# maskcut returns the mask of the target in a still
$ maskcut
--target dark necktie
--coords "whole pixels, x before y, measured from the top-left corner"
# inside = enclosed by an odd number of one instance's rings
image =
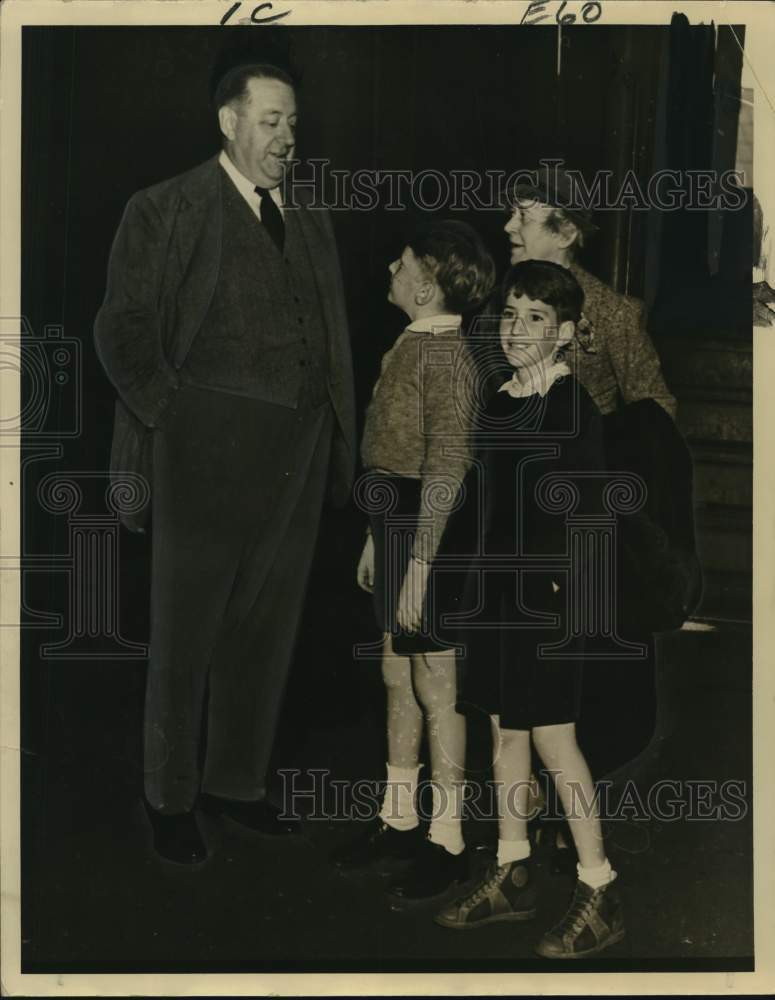
[[[260,197],[260,203],[261,221],[281,254],[284,249],[284,237],[285,233],[283,217],[277,205],[271,195],[269,190],[256,185],[255,190]]]

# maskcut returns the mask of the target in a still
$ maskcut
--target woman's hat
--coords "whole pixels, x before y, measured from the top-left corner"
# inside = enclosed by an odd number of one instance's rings
[[[584,197],[587,187],[583,178],[578,171],[567,171],[557,166],[543,164],[538,169],[531,171],[523,171],[512,175],[513,180],[504,192],[507,206],[513,207],[517,201],[532,201],[558,208],[589,237],[599,230],[593,221],[593,214],[589,200]]]

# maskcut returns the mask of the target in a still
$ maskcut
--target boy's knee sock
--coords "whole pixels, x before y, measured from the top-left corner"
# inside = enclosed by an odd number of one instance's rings
[[[522,840],[498,840],[497,859],[497,863],[499,867],[514,862],[525,860],[530,857],[531,852],[530,841],[526,838]]]
[[[617,874],[612,868],[607,857],[602,864],[597,866],[584,867],[579,863],[577,867],[578,878],[594,889],[600,888],[610,883],[616,878]]]
[[[443,786],[434,782],[432,786],[433,804],[433,810],[429,833],[429,840],[444,847],[450,853],[456,855],[462,853],[465,847],[461,829],[463,792],[462,782],[451,786]]]
[[[385,824],[399,831],[406,831],[416,828],[419,823],[415,800],[420,766],[405,768],[393,766],[387,763],[387,782],[380,817]]]

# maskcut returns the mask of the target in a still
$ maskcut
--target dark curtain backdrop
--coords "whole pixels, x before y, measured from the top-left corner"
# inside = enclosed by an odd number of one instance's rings
[[[594,170],[612,171],[614,188],[630,168],[644,184],[654,168],[727,168],[735,164],[731,139],[714,155],[714,88],[723,84],[723,130],[730,138],[735,132],[742,30],[721,32],[717,47],[713,26],[692,27],[678,14],[670,27],[564,28],[560,48],[554,27],[283,28],[302,75],[299,158],[330,159],[331,170],[511,170],[534,167],[541,158],[561,158],[590,177]],[[58,458],[30,461],[23,480],[26,553],[66,553],[68,520],[42,508],[36,493],[40,478],[52,471],[97,471],[107,469],[115,396],[97,361],[92,339],[93,319],[103,296],[108,251],[126,201],[134,191],[194,166],[217,151],[220,137],[209,103],[209,77],[217,56],[236,34],[265,28],[28,27],[23,32],[22,310],[36,338],[54,324],[80,348],[80,383],[49,408],[50,426],[67,420],[66,407],[78,407],[81,433],[62,440]],[[686,335],[737,331],[750,337],[750,213],[726,213],[719,273],[708,275],[708,213],[599,212],[600,234],[585,253],[586,266],[620,290],[643,296],[653,304],[652,327],[660,346]],[[378,210],[334,214],[346,284],[360,413],[365,407],[383,354],[402,325],[402,316],[385,301],[388,262],[399,253],[414,212]],[[121,595],[125,626],[136,641],[146,641],[145,541],[123,534],[121,555],[125,582]],[[67,608],[66,584],[61,575],[32,573],[24,579],[27,621],[38,609]],[[483,234],[502,271],[508,255],[501,212],[462,213]],[[34,663],[43,633],[24,631],[25,655]],[[27,458],[33,459],[40,440],[26,437]],[[40,713],[30,713],[31,733],[40,723]],[[32,392],[32,381],[23,377],[22,395]]]
[[[294,61],[301,72],[299,158],[327,158],[334,170],[512,170],[534,168],[541,158],[559,157],[586,172],[607,168],[617,177],[634,163],[644,179],[649,173],[669,28],[564,29],[558,77],[558,37],[555,28],[451,27],[286,28]],[[209,106],[210,72],[222,49],[255,28],[179,27],[26,27],[23,34],[22,310],[37,338],[53,323],[81,346],[81,375],[75,404],[80,407],[81,433],[64,441],[57,460],[34,459],[38,439],[29,438],[24,484],[27,548],[42,555],[68,551],[68,518],[43,509],[36,494],[41,478],[51,472],[106,470],[112,431],[114,395],[93,350],[92,323],[103,296],[109,248],[128,197],[137,190],[188,169],[214,154],[220,143],[216,120]],[[388,263],[399,253],[415,212],[372,210],[334,213],[346,286],[360,414],[366,406],[383,354],[403,324],[403,316],[385,301]],[[587,250],[588,267],[623,290],[642,292],[648,220],[603,212],[599,237]],[[141,643],[147,640],[147,541],[121,532],[121,634]],[[60,574],[31,573],[24,582],[29,621],[38,609],[67,608],[67,582]],[[481,231],[502,271],[508,255],[502,212],[467,212],[462,215]],[[33,665],[46,634],[37,629],[23,632],[25,659]],[[48,704],[48,668],[26,674],[25,681]],[[360,536],[360,519],[353,513],[325,537]],[[30,697],[28,737],[47,729],[35,697]],[[339,558],[343,586],[351,581],[350,562]]]
[[[621,151],[640,122],[639,171],[645,177],[650,166],[648,129],[653,130],[660,55],[668,29],[639,28],[634,42],[631,29],[605,28],[564,32],[561,78],[557,77],[557,32],[550,28],[397,28],[290,28],[294,58],[303,71],[299,157],[330,159],[332,169],[505,170],[535,167],[540,157],[560,157],[582,170],[611,169],[617,174],[630,166],[631,150]],[[112,394],[101,374],[91,346],[91,326],[103,293],[107,253],[126,200],[134,191],[185,170],[212,155],[220,141],[209,103],[208,83],[211,66],[230,33],[254,28],[26,28],[24,39],[24,309],[36,332],[46,323],[64,323],[66,334],[83,339],[88,433],[77,443],[83,459],[98,468],[107,461]],[[360,400],[366,400],[379,357],[402,320],[385,302],[387,264],[398,251],[409,220],[407,212],[338,212],[335,219],[347,287]],[[588,263],[605,279],[625,274],[613,258],[622,254],[622,240],[611,241],[619,213],[606,213],[599,241],[589,250]],[[500,212],[466,215],[483,233],[500,265],[508,254]],[[645,227],[639,219],[629,245],[636,261],[643,260]],[[628,276],[632,291],[642,291],[642,267]]]
[[[556,156],[587,173],[610,169],[616,183],[630,167],[645,181],[658,154],[669,162],[694,105],[706,111],[708,29],[595,27],[563,30],[560,53],[554,27],[284,28],[302,75],[299,158],[329,158],[332,169],[514,171]],[[132,192],[195,166],[219,149],[219,133],[209,102],[209,78],[218,54],[244,32],[265,28],[27,27],[23,33],[22,310],[37,338],[53,323],[80,346],[80,382],[50,410],[52,426],[66,419],[67,405],[79,407],[81,433],[63,441],[57,458],[36,457],[39,440],[28,437],[23,485],[25,552],[62,555],[68,551],[68,518],[43,509],[36,489],[49,472],[95,473],[107,468],[112,428],[114,394],[97,361],[92,339],[93,319],[103,296],[108,251],[125,204]],[[411,211],[335,212],[348,301],[360,413],[367,402],[383,354],[402,325],[402,316],[385,302],[388,263],[401,250]],[[599,217],[601,232],[586,254],[588,267],[620,289],[653,297],[662,277],[660,236],[654,232],[650,213],[605,212]],[[39,656],[40,643],[53,637],[39,627],[23,631],[25,740],[42,749],[56,734],[58,673]],[[328,580],[327,596],[341,594],[340,618],[357,623],[351,579],[362,527],[354,511],[332,514],[321,544],[334,546],[316,564]],[[120,632],[135,643],[147,641],[148,540],[121,533]],[[33,623],[39,610],[67,610],[70,598],[66,574],[32,572],[24,578],[25,621]],[[502,271],[508,255],[501,212],[468,212],[464,216],[482,232]],[[692,137],[682,142],[680,165],[703,166],[704,116],[699,117]],[[673,218],[669,234],[671,273],[682,241],[680,220]],[[342,626],[339,652],[328,659],[346,661],[353,636]],[[698,79],[671,64],[673,53],[696,64]],[[685,237],[696,258],[698,221],[689,218]],[[663,137],[671,104],[678,106],[680,117]],[[93,692],[93,677],[87,677],[83,690]],[[84,477],[84,491],[100,482]]]
[[[693,119],[693,101],[707,101],[707,38],[699,28],[678,40],[705,76],[686,89],[671,71],[671,28],[594,27],[563,30],[560,76],[556,29],[495,27],[287,28],[302,74],[299,157],[329,158],[333,169],[511,170],[536,166],[539,158],[558,157],[586,172],[609,169],[617,180],[630,167],[644,180],[656,161],[668,165],[681,130],[663,134],[672,101],[697,130],[678,166],[701,165],[708,117]],[[47,459],[34,435],[24,439],[23,498],[24,554],[41,556],[43,568],[24,575],[23,622],[42,626],[41,611],[68,614],[71,582],[66,574],[45,571],[47,558],[68,553],[68,518],[43,509],[37,491],[43,477],[54,471],[80,477],[88,491],[90,474],[107,469],[115,396],[97,361],[92,342],[93,319],[103,297],[108,251],[126,201],[134,191],[197,165],[218,150],[219,136],[207,99],[210,70],[230,28],[25,28],[23,33],[22,310],[37,339],[53,324],[81,348],[80,380],[48,410],[52,428],[78,406],[81,432],[60,442],[59,454]],[[41,656],[41,644],[62,639],[63,625],[22,629],[23,867],[25,939],[33,939],[43,925],[48,885],[38,873],[54,842],[107,817],[120,829],[142,783],[141,724],[145,662],[142,658],[55,661]],[[372,734],[381,732],[381,690],[376,673],[353,673],[352,643],[374,637],[370,605],[352,583],[363,527],[354,509],[326,513],[300,658],[288,695],[293,724],[282,730],[291,741],[307,722],[339,727],[373,707]],[[385,302],[388,262],[400,252],[410,212],[336,212],[334,219],[345,277],[360,411],[364,409],[383,354],[402,325],[402,316]],[[665,273],[664,240],[649,213],[606,213],[585,263],[620,290],[656,298]],[[144,644],[148,635],[148,540],[121,532],[119,630],[125,640]],[[502,271],[506,263],[505,217],[497,213],[466,214],[487,241]],[[701,255],[702,232],[671,219],[669,269],[680,263],[684,232],[696,261]],[[350,764],[353,778],[384,760],[375,735],[375,748]],[[663,328],[669,328],[670,309],[662,309]],[[23,395],[33,391],[23,372]]]
[[[26,27],[23,33],[22,237],[22,310],[37,339],[53,324],[80,347],[80,383],[73,379],[48,411],[49,425],[56,430],[78,409],[81,433],[62,440],[47,458],[36,435],[25,436],[23,491],[24,554],[42,558],[43,571],[26,572],[23,587],[22,674],[24,938],[39,943],[49,887],[38,873],[53,844],[108,816],[120,830],[142,784],[141,726],[145,662],[142,657],[53,660],[41,655],[41,644],[62,640],[72,606],[74,579],[45,569],[48,557],[65,558],[70,546],[68,517],[43,508],[37,492],[43,477],[55,471],[74,477],[90,496],[83,507],[100,513],[103,481],[88,474],[107,470],[115,397],[92,348],[92,323],[103,296],[108,252],[125,204],[133,192],[203,162],[220,147],[208,93],[211,68],[230,34],[264,28]],[[333,169],[511,170],[534,167],[540,157],[562,156],[583,170],[621,167],[619,124],[623,115],[650,116],[665,29],[638,29],[636,44],[626,28],[564,31],[561,79],[557,75],[557,33],[553,28],[348,28],[287,29],[297,66],[303,71],[299,157],[329,158]],[[352,643],[374,638],[370,602],[352,584],[363,528],[355,510],[327,513],[311,588],[310,611],[288,697],[291,725],[280,730],[291,740],[310,722],[342,726],[372,708],[372,733],[380,733],[381,691],[377,674],[352,667]],[[383,354],[402,325],[402,316],[385,302],[388,263],[400,250],[410,213],[379,210],[367,213],[341,212],[334,216],[346,284],[360,412],[364,409]],[[149,540],[120,532],[118,630],[123,640],[144,644],[148,637]],[[501,268],[507,263],[503,215],[481,213],[468,219],[480,228]],[[638,62],[643,82],[637,105],[617,98],[624,57]],[[591,267],[607,278],[615,276],[606,229],[589,257]],[[365,773],[383,759],[377,735],[355,769]],[[64,614],[64,625],[40,628],[42,611]],[[98,597],[106,583],[96,579],[87,598]],[[35,387],[23,372],[22,393],[28,397]],[[647,144],[640,167],[649,169]]]

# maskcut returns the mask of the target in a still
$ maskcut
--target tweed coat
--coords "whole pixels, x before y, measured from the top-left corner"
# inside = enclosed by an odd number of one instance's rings
[[[110,465],[112,474],[138,473],[151,482],[151,434],[163,425],[171,401],[181,384],[178,374],[209,308],[218,276],[223,228],[219,163],[217,155],[192,170],[137,193],[129,200],[111,250],[105,299],[94,322],[97,353],[118,394]],[[315,277],[328,335],[329,390],[337,419],[330,470],[330,494],[335,503],[344,503],[349,494],[355,465],[355,415],[352,367],[343,289],[332,225],[326,212],[302,205],[304,192],[294,190],[300,227],[315,265]],[[268,366],[255,389],[259,398],[291,407],[296,406],[296,392],[282,368]],[[126,526],[135,531],[145,531],[151,497],[138,510],[121,516]]]
[[[569,360],[570,366],[604,415],[617,409],[619,398],[626,404],[644,399],[655,399],[672,418],[676,416],[676,401],[665,383],[657,353],[645,327],[645,309],[642,301],[618,293],[574,262],[570,269],[584,292],[583,314],[593,326],[595,354],[578,351]]]

